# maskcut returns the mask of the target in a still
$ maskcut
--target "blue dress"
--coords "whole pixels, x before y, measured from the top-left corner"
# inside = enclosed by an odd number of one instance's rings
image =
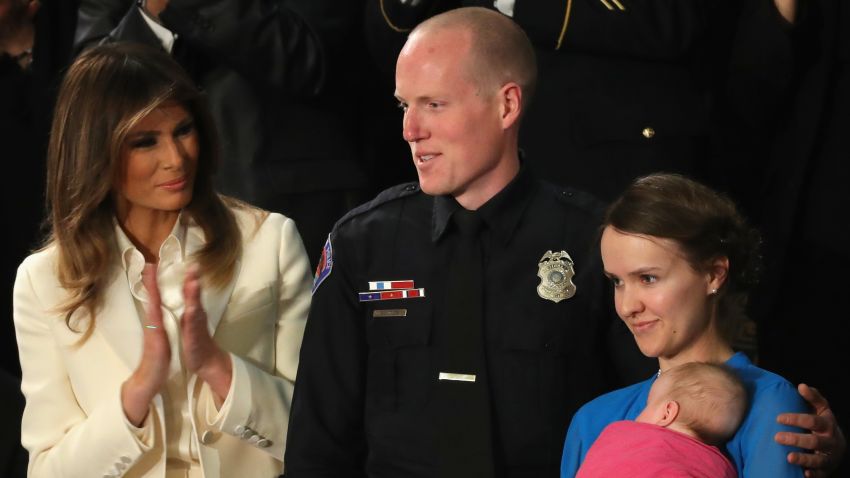
[[[725,363],[737,371],[748,391],[749,409],[741,425],[732,439],[725,445],[725,451],[735,465],[740,478],[759,478],[763,477],[780,478],[803,477],[803,468],[787,463],[787,454],[797,449],[777,444],[773,439],[777,431],[800,431],[795,428],[778,424],[776,420],[777,414],[790,412],[810,413],[810,408],[797,391],[795,387],[782,377],[754,366],[744,354],[737,353]],[[647,380],[603,395],[584,405],[573,417],[565,442],[561,465],[561,478],[572,478],[576,473],[590,447],[606,425],[619,420],[634,420],[645,407],[650,387],[655,380],[655,376]]]

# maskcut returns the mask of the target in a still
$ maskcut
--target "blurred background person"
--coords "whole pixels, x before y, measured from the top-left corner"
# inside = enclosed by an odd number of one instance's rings
[[[90,49],[76,60],[63,81],[52,126],[48,160],[49,233],[44,248],[28,257],[20,267],[14,290],[14,317],[23,373],[22,390],[26,398],[21,439],[29,454],[29,476],[197,477],[276,476],[282,471],[289,409],[302,334],[309,304],[310,273],[308,261],[293,221],[218,194],[211,183],[218,156],[216,131],[200,93],[172,59],[161,51],[139,44],[117,44]]]
[[[850,395],[835,371],[848,366],[849,334],[837,332],[848,316],[843,310],[845,272],[850,266],[850,223],[846,211],[850,210],[850,169],[846,166],[850,151],[850,7],[844,0],[814,0],[801,4],[799,23],[794,34],[796,67],[791,79],[793,87],[771,150],[771,160],[759,180],[752,185],[760,200],[758,220],[765,233],[766,280],[756,296],[756,310],[764,325],[759,328],[759,358],[766,367],[780,371],[792,381],[807,380],[815,385],[827,396],[843,430],[850,428]],[[833,476],[850,476],[850,463],[846,460]]]
[[[3,146],[1,157],[5,160],[8,182],[2,189],[3,217],[11,227],[7,227],[4,233],[5,250],[0,271],[0,289],[11,291],[17,266],[37,246],[41,221],[44,216],[44,193],[45,159],[50,121],[57,88],[63,72],[70,61],[76,18],[77,0],[0,0],[0,142]],[[10,294],[1,294],[0,299],[0,367],[14,376],[21,377],[11,315],[12,307]]]

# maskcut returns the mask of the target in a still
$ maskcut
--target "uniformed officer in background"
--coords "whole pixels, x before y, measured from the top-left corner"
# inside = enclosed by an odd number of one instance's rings
[[[518,140],[520,122],[534,90],[537,75],[534,52],[524,32],[509,18],[485,8],[460,8],[433,17],[414,28],[399,56],[396,69],[396,95],[404,111],[403,136],[410,146],[419,181],[391,188],[339,220],[325,244],[313,287],[314,296],[302,345],[285,458],[286,477],[456,477],[553,478],[558,476],[562,444],[570,418],[580,405],[604,391],[646,378],[654,371],[612,309],[613,302],[602,273],[598,250],[599,204],[588,195],[538,181],[520,159]],[[807,435],[817,441],[811,448],[829,450],[836,438]],[[827,406],[820,419],[835,423]]]
[[[314,300],[303,342],[286,455],[286,476],[466,476],[556,477],[568,420],[579,405],[603,391],[646,377],[651,371],[627,330],[612,312],[599,261],[597,241],[598,206],[588,195],[539,182],[521,163],[517,143],[520,120],[535,86],[536,68],[533,50],[522,30],[503,14],[480,8],[466,8],[432,18],[418,27],[410,36],[397,64],[396,95],[404,112],[403,136],[410,146],[420,181],[391,188],[338,221],[325,247],[314,286]],[[470,210],[484,223],[473,247],[468,249],[455,218]]]

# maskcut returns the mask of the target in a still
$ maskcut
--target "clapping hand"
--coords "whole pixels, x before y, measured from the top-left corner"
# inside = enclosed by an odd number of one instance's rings
[[[167,334],[163,326],[163,321],[160,296],[156,280],[157,269],[155,264],[146,264],[142,273],[143,284],[148,293],[149,301],[146,311],[146,321],[143,327],[143,344],[142,355],[139,365],[130,377],[123,383],[121,391],[121,399],[124,412],[129,421],[136,426],[141,426],[147,415],[150,403],[154,396],[158,394],[167,379],[171,356],[171,352]]]
[[[232,365],[229,355],[220,348],[210,336],[207,323],[207,317],[200,300],[201,288],[198,267],[194,264],[188,267],[183,289],[185,306],[180,325],[183,349],[183,359],[185,367],[209,385],[213,392],[217,406],[221,405],[229,390],[232,377]]]
[[[156,264],[147,264],[142,273],[142,280],[149,297],[143,333],[143,347],[141,360],[137,368],[122,386],[121,395],[122,405],[126,416],[133,425],[140,426],[146,418],[151,400],[159,393],[168,377],[171,354],[169,340],[163,325],[161,300],[156,277]],[[217,407],[221,406],[229,390],[232,377],[232,366],[229,355],[218,346],[209,334],[206,315],[200,300],[201,288],[197,265],[189,265],[184,283],[184,312],[180,322],[183,364],[190,373],[194,373],[211,387]]]

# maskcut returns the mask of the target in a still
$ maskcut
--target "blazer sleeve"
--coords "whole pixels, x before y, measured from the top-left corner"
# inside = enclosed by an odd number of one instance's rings
[[[310,303],[310,266],[302,243],[293,220],[286,218],[281,226],[277,254],[279,277],[276,291],[276,321],[274,347],[274,372],[270,373],[249,360],[231,352],[233,375],[230,390],[220,411],[216,415],[209,387],[201,383],[196,387],[198,395],[196,413],[201,415],[195,418],[201,420],[223,432],[233,435],[262,450],[282,462],[286,445],[290,407],[295,381],[301,343]]]
[[[56,282],[39,274],[43,261],[39,265],[32,255],[19,268],[14,288],[14,321],[22,371],[22,391],[26,399],[22,422],[21,441],[29,453],[28,476],[61,478],[65,477],[117,475],[139,461],[147,450],[125,424],[119,389],[93,409],[82,411],[71,385],[68,371],[51,328],[51,322],[56,322],[64,328],[64,319],[41,300],[39,292]]]

